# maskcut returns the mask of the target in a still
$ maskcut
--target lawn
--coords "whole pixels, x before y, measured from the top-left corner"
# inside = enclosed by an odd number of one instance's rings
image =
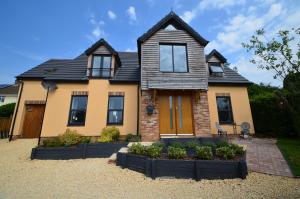
[[[292,171],[295,176],[300,176],[300,140],[298,139],[283,138],[279,138],[277,142],[277,144],[283,155],[287,161]]]

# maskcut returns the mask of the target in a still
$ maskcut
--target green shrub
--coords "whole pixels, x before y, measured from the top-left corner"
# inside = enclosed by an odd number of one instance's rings
[[[225,141],[220,141],[216,143],[216,147],[218,148],[223,147],[229,147],[229,143]]]
[[[43,142],[43,146],[46,147],[57,147],[64,146],[64,144],[60,139],[59,137],[54,137],[56,138],[44,140]]]
[[[145,155],[146,153],[146,147],[144,146],[140,143],[136,143],[132,144],[129,148],[129,152],[133,153],[134,154],[141,155]]]
[[[208,143],[201,144],[201,146],[207,146],[212,148],[212,150],[216,149],[216,144],[215,144],[211,142],[206,142]]]
[[[0,106],[0,117],[8,117],[12,115],[13,114],[16,103],[11,103],[7,104]]]
[[[155,142],[151,145],[154,146],[162,148],[166,145],[162,142]]]
[[[140,142],[141,140],[141,139],[140,135],[135,135],[130,133],[128,134],[127,134],[125,139],[127,143],[128,142]]]
[[[182,159],[186,157],[187,155],[186,150],[183,148],[176,147],[170,146],[168,148],[168,157],[174,159]]]
[[[184,149],[185,148],[183,143],[179,142],[173,142],[169,145],[175,148],[180,148]]]
[[[235,153],[234,150],[229,147],[224,146],[226,147],[221,147],[216,149],[216,155],[221,158],[226,160],[229,159],[233,159],[235,157]]]
[[[199,142],[196,140],[191,140],[193,141],[189,141],[185,143],[185,147],[188,149],[196,149],[197,146],[199,146]]]
[[[91,138],[89,137],[82,137],[80,141],[80,143],[90,143],[91,142]]]
[[[146,148],[146,152],[147,156],[151,157],[152,158],[156,158],[160,157],[162,149],[163,148],[158,146],[152,145],[147,147]]]
[[[102,130],[100,139],[97,141],[102,142],[111,142],[118,141],[120,134],[119,129],[115,127],[105,127],[107,128],[103,128],[103,130]]]
[[[229,147],[233,150],[236,155],[240,155],[244,154],[244,152],[243,147],[236,144],[230,144]]]
[[[196,156],[198,159],[211,160],[213,156],[212,149],[211,147],[207,146],[197,146],[196,149]]]
[[[59,135],[59,139],[63,142],[65,146],[70,146],[75,145],[79,143],[80,143],[82,135],[76,132],[78,131],[74,130],[66,129],[66,130],[63,134]]]

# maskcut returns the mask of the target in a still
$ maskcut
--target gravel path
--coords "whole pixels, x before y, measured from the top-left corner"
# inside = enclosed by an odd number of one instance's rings
[[[125,169],[123,170],[112,164],[107,164],[107,159],[97,159],[75,160],[62,161],[50,160],[45,161],[39,160],[30,161],[29,157],[31,148],[36,144],[36,140],[18,140],[10,143],[6,140],[0,140],[0,199],[5,198],[128,198],[132,199],[137,198],[239,198],[300,198],[300,179],[267,175],[255,173],[250,173],[246,180],[237,179],[231,180],[205,180],[198,182],[191,180],[165,179],[152,180],[144,177],[144,175]]]

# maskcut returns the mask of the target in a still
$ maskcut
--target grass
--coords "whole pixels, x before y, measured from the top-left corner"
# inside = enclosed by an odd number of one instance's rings
[[[283,138],[278,138],[277,144],[283,155],[287,161],[294,175],[299,177],[300,175],[300,141],[299,139]]]

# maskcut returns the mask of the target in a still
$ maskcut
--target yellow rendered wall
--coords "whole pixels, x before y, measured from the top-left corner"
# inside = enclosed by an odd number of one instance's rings
[[[120,129],[121,135],[125,135],[129,133],[137,134],[137,125],[138,85],[110,85],[108,80],[90,80],[88,84],[58,84],[58,89],[51,93],[49,93],[48,101],[45,114],[44,122],[41,136],[44,137],[56,136],[64,132],[66,128],[75,129],[80,133],[87,136],[100,136],[102,128],[106,127],[107,118],[108,98],[109,92],[125,92],[124,101],[124,116],[123,125],[115,125]],[[88,97],[86,119],[84,126],[67,126],[72,93],[74,91],[88,91]]]
[[[42,81],[24,81],[22,93],[19,97],[21,98],[20,100],[18,112],[16,116],[15,125],[13,135],[21,135],[23,121],[24,117],[25,109],[25,102],[26,100],[33,101],[45,101],[46,95],[46,90],[42,87],[41,82]]]
[[[233,115],[234,120],[237,124],[241,124],[242,122],[246,122],[250,123],[251,127],[250,131],[253,135],[254,129],[251,111],[249,101],[248,95],[247,88],[246,86],[209,86],[208,91],[208,99],[210,115],[211,125],[212,134],[217,134],[217,131],[215,123],[218,122],[219,124],[216,99],[216,95],[217,93],[221,94],[225,93],[230,95]],[[225,125],[221,125],[223,129],[227,131],[229,135],[233,133],[233,128],[231,124],[227,124]],[[237,132],[240,133],[240,127],[237,127]]]

